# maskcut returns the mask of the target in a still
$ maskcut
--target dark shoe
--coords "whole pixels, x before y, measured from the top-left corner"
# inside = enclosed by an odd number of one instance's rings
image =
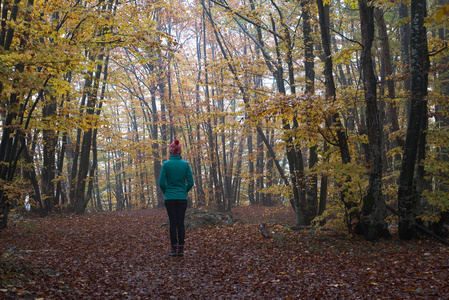
[[[170,252],[169,253],[170,256],[176,256],[177,254],[177,249],[173,247],[172,247]]]
[[[183,247],[179,247],[177,251],[177,256],[184,256],[184,254]]]

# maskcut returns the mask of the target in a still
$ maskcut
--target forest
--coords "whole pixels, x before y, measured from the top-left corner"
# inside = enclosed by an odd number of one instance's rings
[[[449,144],[448,1],[444,0],[360,0],[318,1],[304,0],[190,0],[150,1],[76,0],[72,1],[4,0],[1,4],[0,60],[0,113],[2,133],[0,148],[0,228],[7,228],[9,216],[30,210],[43,217],[62,210],[82,215],[87,212],[116,211],[157,208],[163,206],[163,195],[157,184],[162,163],[168,158],[167,148],[176,137],[183,144],[183,158],[191,164],[195,182],[190,198],[191,207],[212,206],[223,213],[239,206],[292,206],[295,226],[333,228],[374,241],[391,236],[393,227],[403,241],[415,238],[424,230],[443,237],[447,231],[449,196]]]

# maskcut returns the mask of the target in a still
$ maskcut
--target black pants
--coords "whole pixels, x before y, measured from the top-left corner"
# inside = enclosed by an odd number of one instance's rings
[[[170,235],[171,247],[178,247],[176,246],[184,247],[185,232],[185,228],[184,224],[185,214],[187,207],[187,200],[165,200],[165,205],[169,217],[170,229],[169,228]]]

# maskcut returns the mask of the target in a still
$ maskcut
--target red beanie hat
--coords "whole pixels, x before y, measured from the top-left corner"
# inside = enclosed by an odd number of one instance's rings
[[[170,155],[181,155],[181,145],[179,144],[179,140],[175,139],[175,140],[170,146],[170,147],[169,151]]]

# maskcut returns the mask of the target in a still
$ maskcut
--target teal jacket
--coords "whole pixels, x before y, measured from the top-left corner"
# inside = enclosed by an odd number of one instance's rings
[[[187,193],[190,191],[194,184],[192,173],[190,166],[188,162],[184,161],[180,155],[171,155],[168,161],[166,161],[163,163],[159,179],[159,186],[164,194],[164,200],[187,200]]]

